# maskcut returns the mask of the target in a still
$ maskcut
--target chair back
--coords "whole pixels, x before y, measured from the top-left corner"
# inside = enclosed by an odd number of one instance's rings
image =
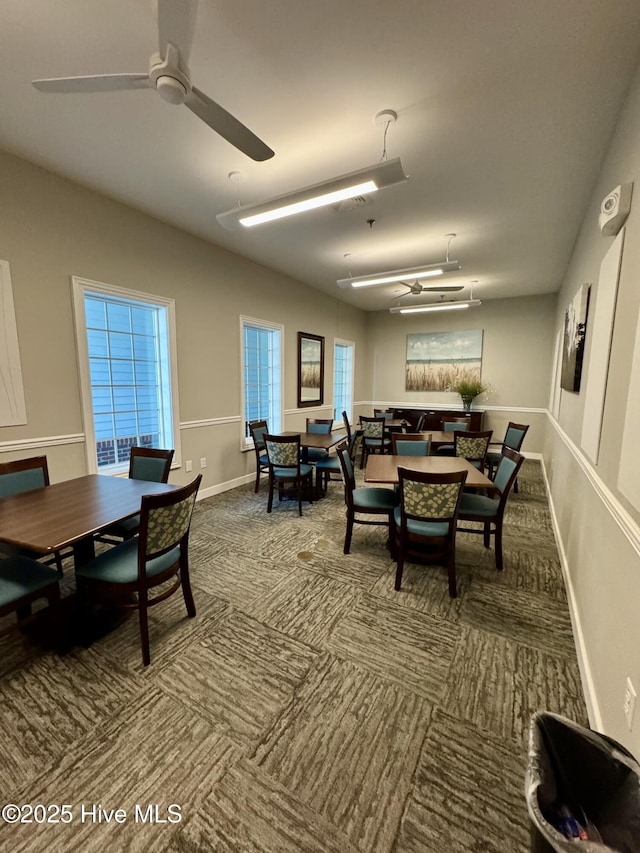
[[[415,430],[416,432],[420,432],[424,430],[424,426],[427,419],[427,415],[423,412],[418,418]]]
[[[529,427],[529,425],[525,425],[509,422],[503,443],[506,446],[516,451],[520,450]]]
[[[496,512],[499,516],[504,510],[506,501],[520,469],[524,461],[524,457],[516,451],[509,448],[505,447],[493,479],[494,484],[499,493]]]
[[[306,423],[306,430],[308,433],[319,434],[330,434],[332,429],[333,419],[311,419],[307,418]]]
[[[430,451],[430,441],[417,434],[397,434],[393,433],[391,437],[393,455],[405,455],[428,456]]]
[[[268,425],[266,420],[256,420],[248,422],[249,431],[254,443],[254,447],[257,452],[265,449],[264,435],[268,432]]]
[[[385,417],[369,417],[361,416],[360,421],[364,440],[371,439],[382,440],[384,433]]]
[[[463,489],[467,476],[467,471],[447,473],[428,473],[399,467],[398,472],[402,524],[406,525],[406,519],[446,523],[450,525],[449,532],[454,531]]]
[[[286,436],[271,435],[265,432],[264,438],[267,455],[271,469],[281,469],[285,468],[294,469],[299,473],[300,459],[300,435]]]
[[[133,446],[131,450],[129,464],[129,478],[134,479],[162,483],[167,483],[174,454],[173,448],[168,450]]]
[[[464,418],[458,418],[454,419],[442,419],[442,430],[448,432],[467,430],[469,429],[469,421]]]
[[[344,425],[347,435],[347,439],[350,443],[352,434],[347,412],[343,410],[342,415]]]
[[[0,497],[6,497],[46,486],[50,483],[46,455],[19,460],[0,463]]]
[[[146,562],[167,553],[178,547],[186,558],[186,548],[193,510],[202,475],[198,475],[191,483],[167,493],[143,496],[141,504],[138,551],[138,563],[139,579],[146,577]],[[180,555],[176,553],[176,562]]]
[[[480,468],[483,468],[488,448],[492,435],[492,430],[475,432],[476,431],[454,431],[454,454],[455,456],[464,458],[473,463],[477,463]]]
[[[348,442],[344,441],[337,446],[337,454],[340,464],[342,477],[345,488],[345,499],[349,507],[353,502],[353,491],[355,488],[355,477],[353,461]],[[356,432],[354,435],[354,445],[357,434]]]
[[[393,419],[393,412],[391,411],[376,409],[374,409],[374,417],[382,418],[386,421]]]

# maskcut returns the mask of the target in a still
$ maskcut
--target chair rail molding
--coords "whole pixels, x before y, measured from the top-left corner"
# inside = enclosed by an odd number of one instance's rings
[[[231,423],[238,423],[242,421],[242,417],[238,415],[236,416],[229,416],[214,418],[199,419],[190,421],[185,421],[179,423],[180,430],[203,428]]]
[[[0,452],[9,452],[27,450],[72,444],[84,443],[86,439],[84,432],[83,433],[73,434],[44,437],[38,437],[16,440],[0,441]]]

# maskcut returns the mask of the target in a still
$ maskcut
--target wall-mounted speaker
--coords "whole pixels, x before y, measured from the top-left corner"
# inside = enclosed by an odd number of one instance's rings
[[[614,236],[618,233],[625,221],[630,211],[633,183],[629,182],[615,187],[603,200],[601,204],[599,219],[599,226],[603,235],[608,236]]]

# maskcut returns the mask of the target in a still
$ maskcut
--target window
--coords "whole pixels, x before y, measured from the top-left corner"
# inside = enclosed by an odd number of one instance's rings
[[[243,383],[242,387],[244,422],[243,449],[251,446],[251,439],[247,423],[254,420],[267,420],[270,431],[276,433],[281,430],[282,418],[282,350],[283,326],[241,317],[241,350]]]
[[[175,338],[174,301],[81,279],[73,278],[73,291],[89,470],[118,473],[127,469],[131,446],[175,448],[175,438],[178,434],[177,387],[173,342]]]
[[[340,420],[345,410],[350,420],[352,420],[353,392],[353,385],[354,343],[345,341],[335,340],[334,345],[334,420]]]

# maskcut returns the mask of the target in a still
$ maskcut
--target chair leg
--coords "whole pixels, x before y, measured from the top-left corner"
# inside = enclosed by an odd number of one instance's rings
[[[513,485],[513,489],[515,493],[518,493],[518,481],[517,476],[516,478]]]
[[[254,489],[254,493],[258,493],[259,489],[260,475],[261,473],[259,464],[258,464],[256,472],[256,480]]]
[[[395,580],[394,588],[396,591],[400,591],[404,565],[404,555],[399,552],[397,560],[397,566]]]
[[[269,491],[268,500],[267,513],[271,513],[272,510],[273,500],[274,484],[273,477],[269,476]]]
[[[453,550],[447,563],[449,594],[451,598],[456,598],[457,596],[456,574],[455,557],[455,553]]]
[[[352,536],[354,521],[353,516],[347,511],[347,517],[345,538],[343,550],[343,554],[349,554]]]
[[[140,593],[138,605],[141,644],[142,650],[143,664],[146,668],[150,663],[150,651],[149,642],[148,619],[148,615],[146,591]]]
[[[491,528],[490,522],[485,522],[484,527],[483,537],[484,547],[486,548],[490,548],[490,544]]]
[[[303,482],[302,478],[299,478],[296,483],[296,488],[298,503],[299,516],[302,517],[302,496]]]
[[[503,570],[502,540],[502,525],[498,523],[495,530],[495,551],[496,567],[499,572]]]
[[[188,562],[185,558],[183,565],[180,570],[180,574],[182,591],[188,615],[191,619],[196,616],[196,609],[190,582],[190,576],[188,566]]]

